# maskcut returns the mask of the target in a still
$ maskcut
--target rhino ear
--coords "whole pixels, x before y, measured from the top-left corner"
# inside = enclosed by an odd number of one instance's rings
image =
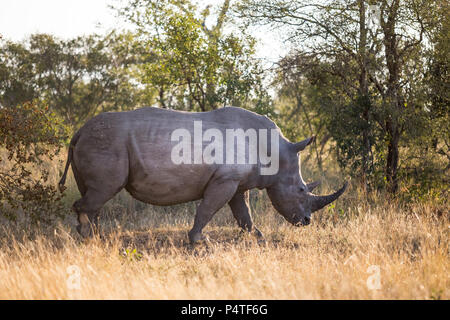
[[[293,148],[297,153],[303,150],[315,140],[315,136],[313,136],[309,138],[297,143],[293,144],[292,143]]]
[[[315,188],[321,184],[321,181],[320,180],[307,184],[308,189],[310,192],[314,190]]]

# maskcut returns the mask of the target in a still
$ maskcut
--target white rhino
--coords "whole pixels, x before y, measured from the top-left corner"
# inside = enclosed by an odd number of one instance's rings
[[[77,185],[82,197],[74,203],[73,208],[78,215],[79,224],[77,229],[83,237],[89,237],[97,224],[99,211],[104,204],[124,188],[135,198],[146,203],[163,206],[172,205],[201,199],[196,215],[193,227],[189,233],[189,239],[193,243],[203,239],[202,230],[220,208],[228,203],[239,226],[261,238],[262,234],[253,224],[247,201],[248,190],[255,188],[266,190],[276,210],[295,226],[308,225],[311,219],[311,214],[337,199],[346,189],[347,183],[335,193],[325,196],[314,195],[310,192],[318,183],[306,184],[301,176],[298,153],[314,141],[314,136],[298,143],[291,143],[282,134],[277,126],[268,118],[240,108],[231,107],[200,113],[176,111],[149,107],[133,111],[105,113],[99,115],[88,121],[73,137],[70,144],[65,172],[58,186],[63,190],[68,169],[71,164]],[[271,146],[272,161],[277,161],[277,171],[270,174],[261,174],[267,163],[260,160],[234,163],[229,161],[201,161],[198,157],[191,162],[174,161],[174,148],[180,148],[180,141],[174,141],[174,132],[180,131],[195,136],[195,123],[201,123],[204,129],[211,129],[217,134],[222,132],[225,137],[230,130],[243,134],[246,150],[261,150],[264,141]],[[186,159],[190,158],[192,150],[201,150],[209,142],[202,140],[199,147],[198,142],[181,142],[188,147]],[[251,139],[250,132],[277,132],[264,138]],[[225,154],[230,150],[238,152],[238,147],[223,146],[223,150],[216,149],[212,155]],[[250,159],[250,151],[245,156],[246,161]]]

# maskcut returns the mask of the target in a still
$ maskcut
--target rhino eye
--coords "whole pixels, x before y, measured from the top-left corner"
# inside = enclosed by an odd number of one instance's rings
[[[302,187],[299,187],[300,192],[304,192],[306,190]]]

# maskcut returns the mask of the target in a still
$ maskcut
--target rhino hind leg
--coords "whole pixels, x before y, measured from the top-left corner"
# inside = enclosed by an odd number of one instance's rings
[[[249,193],[248,191],[244,193],[239,192],[235,194],[231,200],[230,199],[229,205],[236,220],[240,228],[255,235],[259,241],[263,242],[264,238],[263,234],[254,226],[251,216],[249,205]]]
[[[188,235],[191,243],[194,244],[204,239],[202,232],[203,229],[212,218],[216,212],[226,204],[234,195],[238,186],[238,181],[228,180],[212,179],[204,191],[203,199],[197,209],[194,225]]]
[[[79,224],[76,230],[84,237],[92,236],[97,227],[100,210],[106,202],[113,198],[126,184],[128,177],[128,158],[122,154],[116,155],[111,149],[110,156],[99,156],[99,153],[91,151],[89,143],[85,145],[81,139],[74,150],[74,160],[72,164],[73,173],[79,190],[82,197],[74,203],[73,209],[78,216],[78,220]]]
[[[73,210],[77,213],[79,225],[77,226],[77,230],[83,238],[87,238],[92,236],[96,232],[98,225],[98,219],[100,210],[103,205],[112,198],[118,192],[108,192],[107,190],[101,191],[97,191],[92,189],[88,189],[82,197],[82,198],[76,201],[73,206]]]

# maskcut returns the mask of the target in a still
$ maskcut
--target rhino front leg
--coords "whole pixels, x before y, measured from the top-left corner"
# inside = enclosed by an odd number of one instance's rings
[[[264,240],[264,236],[253,224],[250,211],[249,204],[249,193],[248,191],[244,193],[237,192],[230,201],[229,205],[232,211],[233,215],[237,221],[239,226],[244,230],[254,234],[259,240]]]
[[[202,232],[203,229],[212,218],[216,212],[226,204],[234,195],[238,186],[238,182],[231,180],[224,181],[216,178],[209,183],[204,193],[203,199],[197,209],[194,225],[188,235],[191,243],[193,244],[204,239]]]

